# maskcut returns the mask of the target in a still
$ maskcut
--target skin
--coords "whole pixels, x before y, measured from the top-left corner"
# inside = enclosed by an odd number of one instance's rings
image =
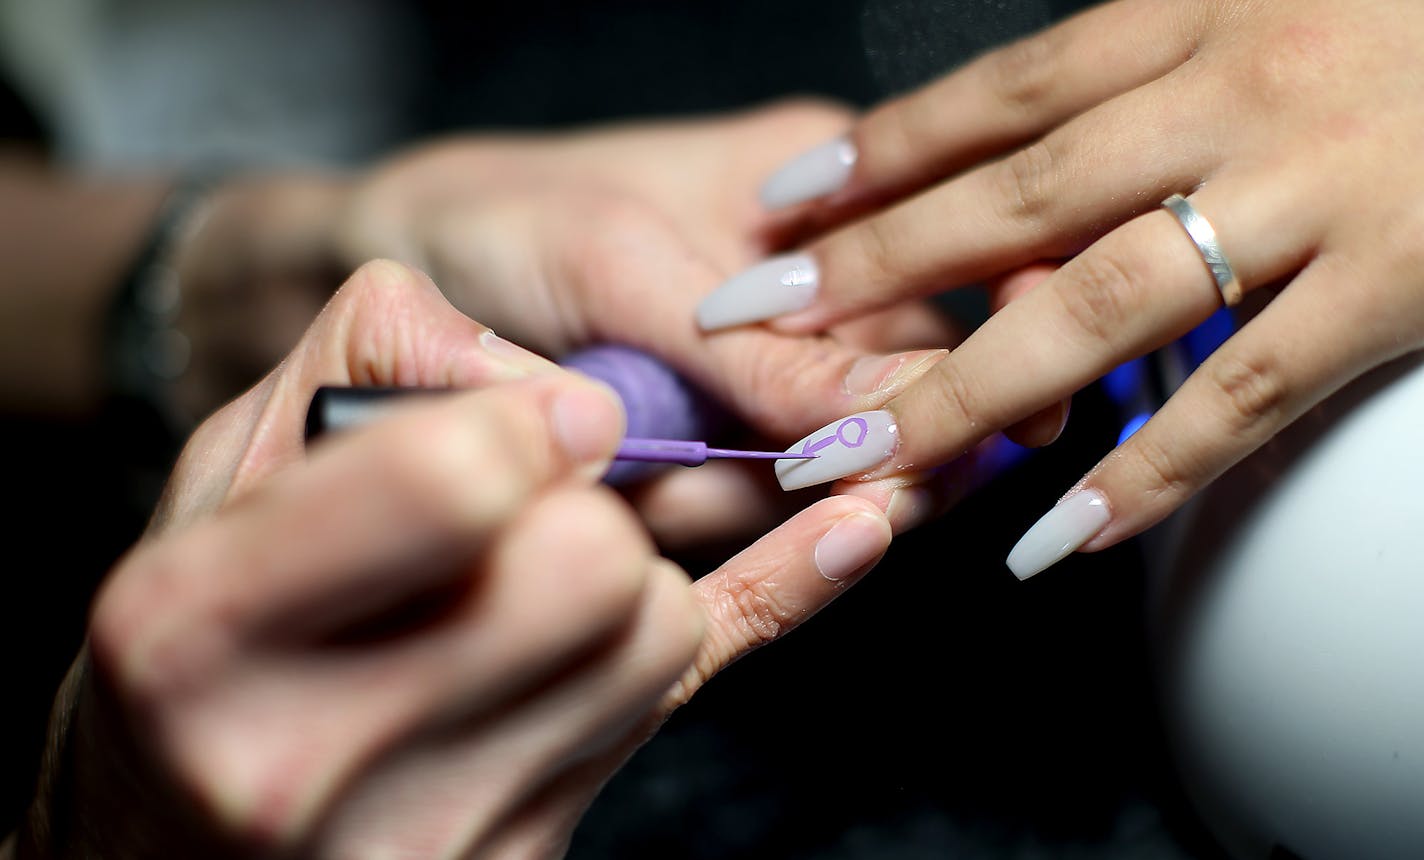
[[[273,177],[221,193],[180,254],[180,266],[212,301],[194,306],[190,327],[218,354],[202,366],[225,369],[251,365],[254,355],[269,356],[313,310],[312,273],[349,268],[374,257],[396,259],[430,273],[457,308],[493,327],[502,337],[555,359],[587,345],[622,342],[655,353],[740,417],[750,431],[739,447],[783,447],[811,426],[845,413],[878,408],[960,340],[959,327],[927,305],[911,302],[808,337],[758,329],[703,336],[691,322],[696,302],[732,272],[756,259],[768,246],[761,214],[749,191],[772,166],[852,121],[849,112],[828,104],[795,101],[728,116],[615,125],[562,135],[458,136],[416,146],[354,177]],[[628,492],[664,549],[739,545],[824,494],[819,491],[784,496],[764,466],[720,462],[694,470],[677,470]],[[917,484],[911,477],[865,490],[864,496],[891,513],[897,532],[912,527],[988,476],[968,462]],[[844,380],[858,361],[878,358],[899,366],[874,392],[850,394]],[[191,373],[194,412],[213,408],[202,400],[227,387]],[[265,333],[257,341],[239,336],[245,330]]]
[[[892,531],[883,513],[867,501],[845,497],[821,500],[695,584],[659,554],[630,507],[597,480],[621,436],[623,418],[612,393],[527,352],[485,349],[482,327],[451,307],[427,277],[385,260],[362,267],[334,297],[285,361],[251,390],[204,422],[183,452],[146,537],[111,573],[94,604],[86,646],[58,698],[40,792],[23,831],[0,854],[21,857],[558,857],[598,788],[668,715],[725,665],[790,631],[854,582],[886,550]],[[388,418],[303,449],[302,423],[311,392],[322,383],[454,385],[471,391],[403,406]],[[816,567],[816,545],[834,527],[857,535],[846,578],[831,581]]]
[[[716,117],[620,124],[556,134],[454,136],[417,145],[359,173],[253,173],[223,182],[180,226],[174,260],[183,295],[176,327],[191,344],[191,361],[170,394],[193,425],[262,376],[294,345],[345,275],[373,257],[393,258],[432,273],[458,309],[495,327],[504,337],[555,359],[583,346],[609,342],[637,345],[659,355],[737,413],[750,430],[744,446],[784,446],[809,425],[881,404],[942,353],[961,339],[959,327],[926,305],[902,305],[807,338],[762,331],[704,338],[689,322],[696,299],[765,251],[771,241],[750,190],[775,164],[852,122],[850,112],[834,104],[799,101]],[[103,180],[75,178],[35,154],[0,158],[0,184],[27,199],[0,248],[16,276],[0,294],[13,380],[0,373],[0,395],[26,411],[91,412],[103,396],[100,327],[109,297],[171,183],[166,177]],[[662,547],[738,546],[821,495],[818,491],[785,498],[764,468],[722,462],[696,470],[679,470],[629,491]],[[843,381],[859,360],[918,352],[898,365],[902,374],[871,394],[850,394]],[[894,518],[899,531],[921,521],[901,514],[942,508],[965,482],[950,475],[928,488],[934,504],[902,502]],[[890,510],[896,489],[886,485],[866,495]],[[786,398],[793,385],[805,398]]]
[[[1150,527],[1325,397],[1368,370],[1424,346],[1424,295],[1420,152],[1424,133],[1424,8],[1406,0],[1298,0],[1286,4],[1242,0],[1117,0],[990,54],[861,118],[850,133],[861,155],[847,190],[770,218],[825,231],[804,246],[820,263],[822,287],[813,306],[773,322],[775,331],[806,334],[950,285],[974,283],[1045,261],[1057,269],[993,318],[886,407],[898,417],[903,441],[893,459],[868,479],[951,461],[980,440],[1062,400],[1118,365],[1177,339],[1221,307],[1221,299],[1194,245],[1160,202],[1174,192],[1187,194],[1212,224],[1248,295],[1245,322],[1134,436],[1103,459],[1074,489],[1094,489],[1106,498],[1112,518],[1083,548],[1102,549]]]

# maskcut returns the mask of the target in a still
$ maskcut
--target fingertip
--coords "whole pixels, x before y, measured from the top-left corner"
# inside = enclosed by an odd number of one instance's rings
[[[562,389],[555,394],[549,408],[549,416],[555,437],[566,456],[586,474],[595,477],[601,476],[614,456],[625,431],[626,417],[620,398],[608,384],[580,375],[569,374]]]

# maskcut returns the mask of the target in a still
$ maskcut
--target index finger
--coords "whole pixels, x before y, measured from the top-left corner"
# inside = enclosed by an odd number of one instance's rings
[[[346,432],[313,452],[307,466],[279,474],[216,517],[140,549],[107,586],[94,622],[107,642],[142,642],[125,656],[142,665],[173,643],[203,641],[220,650],[243,638],[277,626],[314,634],[462,575],[499,529],[545,488],[563,481],[595,482],[606,468],[622,435],[622,414],[612,393],[571,374],[553,374],[394,410],[389,419]]]

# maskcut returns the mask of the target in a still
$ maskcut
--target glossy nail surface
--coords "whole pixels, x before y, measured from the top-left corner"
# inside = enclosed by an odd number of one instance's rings
[[[838,582],[866,569],[879,559],[888,547],[890,537],[889,530],[882,519],[862,513],[849,516],[839,521],[817,542],[814,552],[814,562],[821,575],[829,581]]]
[[[858,154],[854,143],[847,138],[842,137],[824,143],[798,156],[786,164],[768,179],[760,191],[760,200],[765,209],[774,210],[827,195],[845,187],[851,177]]]
[[[1035,523],[1020,539],[1011,551],[1006,561],[1007,566],[1022,581],[1053,565],[1077,549],[1101,531],[1111,519],[1111,513],[1105,498],[1095,490],[1084,490],[1069,495]]]
[[[784,490],[795,490],[867,472],[890,458],[898,444],[898,426],[894,415],[885,410],[859,413],[833,422],[811,434],[786,450],[793,452],[817,454],[817,459],[779,461],[775,468],[778,480]]]
[[[765,320],[805,308],[814,300],[819,284],[819,273],[814,259],[804,253],[771,258],[747,269],[726,281],[700,303],[697,310],[697,320],[702,329],[711,330]]]

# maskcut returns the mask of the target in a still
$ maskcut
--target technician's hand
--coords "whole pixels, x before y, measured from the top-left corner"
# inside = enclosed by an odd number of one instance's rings
[[[21,857],[558,857],[596,790],[670,712],[730,661],[794,628],[872,566],[890,542],[890,524],[872,504],[851,497],[823,500],[695,584],[656,552],[629,509],[598,481],[622,433],[622,416],[610,392],[504,343],[450,307],[428,279],[384,261],[363,267],[335,297],[287,360],[261,384],[205,422],[185,451],[147,537],[112,573],[94,604],[87,650],[60,691],[42,791],[21,839]],[[303,413],[316,386],[327,383],[450,386],[476,390],[405,406],[384,420],[303,449]]]
[[[851,475],[875,479],[952,460],[987,435],[1068,396],[1121,363],[1168,343],[1203,321],[1234,294],[1226,271],[1220,288],[1182,224],[1159,203],[1180,192],[1210,224],[1240,286],[1270,303],[1201,366],[1149,423],[1092,470],[1016,547],[1008,563],[1019,577],[1032,575],[1075,549],[1103,549],[1156,523],[1205,485],[1345,382],[1424,343],[1424,166],[1424,6],[1410,0],[1300,0],[1288,4],[1224,0],[1118,0],[994,53],[861,119],[848,137],[815,150],[775,177],[765,190],[766,202],[823,223],[847,219],[890,200],[894,205],[809,243],[797,255],[764,265],[722,287],[700,309],[707,327],[773,318],[778,333],[810,333],[905,299],[999,275],[1038,260],[1071,258],[1057,272],[992,318],[945,359],[869,419],[876,436],[838,469],[807,470],[816,481]],[[792,269],[812,274],[798,290],[762,289]]]
[[[694,121],[636,124],[562,136],[458,138],[415,150],[378,169],[357,191],[343,232],[349,257],[392,255],[428,270],[457,306],[513,341],[555,358],[592,343],[623,343],[661,356],[762,436],[743,445],[782,444],[838,415],[879,407],[941,357],[960,337],[946,319],[922,306],[903,306],[811,338],[756,329],[705,338],[691,321],[696,301],[724,277],[760,254],[760,210],[746,192],[778,162],[850,121],[845,111],[804,103]],[[807,497],[785,498],[766,466],[720,463],[693,470],[676,470],[634,491],[639,509],[662,546],[677,549],[730,537],[739,543],[808,503]],[[894,499],[897,488],[880,484],[871,499],[892,512],[897,529],[907,528],[947,501],[920,485]],[[981,469],[936,481],[935,487],[962,490],[992,470]]]

